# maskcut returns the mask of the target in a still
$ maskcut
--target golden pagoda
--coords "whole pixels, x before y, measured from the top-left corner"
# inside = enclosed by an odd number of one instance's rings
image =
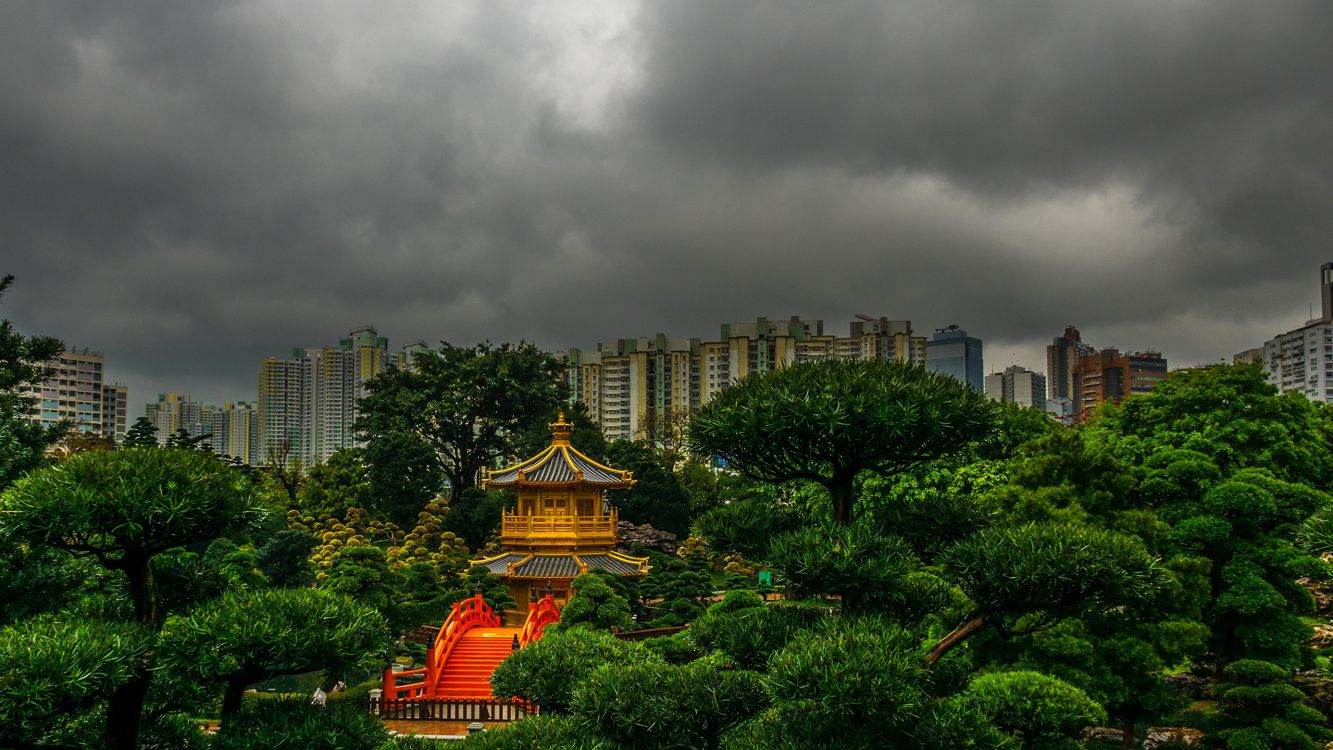
[[[632,473],[600,464],[575,449],[569,441],[573,428],[562,411],[555,423],[548,425],[553,437],[550,445],[537,455],[505,469],[487,472],[483,484],[488,489],[516,488],[518,502],[514,511],[502,513],[501,540],[507,552],[471,563],[486,566],[492,574],[507,580],[511,597],[520,605],[551,591],[557,604],[563,604],[569,594],[569,584],[575,576],[599,568],[624,577],[641,577],[647,573],[647,558],[632,557],[615,551],[618,519],[616,509],[609,506],[603,494],[608,490],[629,489],[635,484]]]

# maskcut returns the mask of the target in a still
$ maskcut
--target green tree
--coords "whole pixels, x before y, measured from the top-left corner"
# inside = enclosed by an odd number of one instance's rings
[[[586,406],[580,402],[564,404],[553,407],[531,423],[518,435],[513,450],[514,455],[523,458],[537,455],[551,443],[551,431],[549,425],[555,422],[563,414],[566,421],[574,426],[569,439],[572,447],[599,462],[606,462],[608,443],[600,427],[588,414]]]
[[[324,706],[312,706],[306,697],[262,700],[249,702],[221,731],[214,740],[211,750],[378,750],[388,738],[388,731],[380,720],[353,702],[331,702]]]
[[[573,717],[543,713],[506,725],[498,725],[478,734],[469,736],[457,746],[464,750],[621,750],[612,742],[587,732]]]
[[[539,705],[544,715],[570,713],[575,687],[605,665],[620,668],[634,664],[658,661],[657,657],[640,643],[619,640],[607,632],[585,628],[572,628],[555,631],[515,652],[498,665],[491,676],[492,693],[497,696],[515,696]]]
[[[0,512],[5,532],[27,541],[90,556],[107,569],[123,572],[136,623],[151,633],[161,628],[162,617],[152,573],[152,558],[168,549],[206,541],[258,518],[265,512],[248,480],[210,454],[199,451],[133,448],[80,454],[61,463],[26,476],[0,496]],[[107,716],[107,739],[114,750],[131,750],[135,745],[142,706],[152,677],[150,660],[145,659],[131,679],[117,688],[111,696]]]
[[[445,479],[434,451],[429,444],[414,434],[404,431],[384,433],[365,445],[360,451],[366,467],[365,478],[370,484],[374,505],[380,514],[399,525],[409,527],[422,507],[434,500],[443,488]]]
[[[1264,468],[1281,479],[1316,487],[1327,486],[1333,478],[1333,427],[1326,408],[1293,391],[1280,395],[1259,366],[1247,364],[1174,371],[1149,394],[1126,401],[1118,407],[1107,407],[1090,428],[1090,437],[1108,445],[1119,459],[1132,466],[1142,466],[1150,456],[1168,447],[1201,453],[1225,475],[1244,468]]]
[[[582,725],[630,750],[655,750],[664,746],[688,746],[717,749],[723,733],[765,707],[767,699],[759,674],[745,670],[717,669],[705,659],[680,666],[651,661],[601,669],[575,687],[572,708]]]
[[[870,748],[1001,748],[1008,742],[971,704],[938,699],[933,675],[919,655],[919,639],[910,632],[876,617],[833,619],[828,626],[794,639],[770,659],[766,685],[772,706],[729,734],[722,746],[730,749],[794,750],[811,747]]]
[[[134,624],[91,621],[63,621],[48,617],[37,617],[0,629],[0,693],[0,745],[31,746],[45,733],[51,719],[68,710],[89,708],[106,695],[133,680],[142,667],[151,639],[146,630]]]
[[[19,333],[8,319],[0,322],[0,491],[27,471],[42,465],[46,448],[54,443],[68,431],[68,425],[48,429],[27,418],[36,407],[36,399],[23,395],[24,388],[41,382],[46,375],[43,363],[56,357],[64,348],[59,339],[39,336],[28,337]],[[13,275],[7,275],[0,279],[0,299],[13,281]]]
[[[770,541],[781,533],[795,529],[801,525],[802,517],[787,505],[759,498],[746,498],[717,506],[705,512],[695,519],[693,527],[694,533],[706,540],[710,548],[719,553],[731,551],[738,552],[748,558],[762,558],[766,556]]]
[[[392,645],[386,621],[375,609],[328,591],[305,589],[273,589],[258,591],[227,592],[215,604],[167,621],[159,641],[159,666],[174,677],[225,684],[222,712],[225,723],[239,710],[243,692],[249,685],[278,676],[324,671],[327,682],[357,678],[386,662]]]
[[[313,580],[313,573],[308,561],[311,552],[318,542],[317,538],[307,532],[295,529],[281,529],[258,549],[256,555],[256,562],[272,586],[281,587],[297,587],[309,585]]]
[[[995,427],[995,404],[956,379],[928,371],[920,365],[882,361],[838,361],[794,365],[746,378],[721,393],[698,411],[689,433],[694,451],[726,460],[728,466],[757,480],[780,482],[802,479],[823,485],[831,495],[833,521],[850,524],[855,515],[855,480],[864,471],[890,475],[957,451],[990,435]]]
[[[298,508],[303,514],[317,516],[323,512],[341,518],[349,508],[363,508],[375,510],[376,502],[366,466],[358,449],[348,448],[335,451],[326,462],[314,465],[309,468],[298,492]]]
[[[1291,671],[1262,660],[1243,659],[1228,664],[1224,671],[1224,681],[1214,686],[1212,693],[1221,702],[1221,711],[1204,722],[1211,731],[1209,738],[1233,750],[1275,748],[1298,750],[1313,750],[1318,747],[1314,741],[1333,738],[1323,715],[1304,703],[1304,694],[1290,683]]]
[[[633,472],[635,487],[610,494],[610,502],[619,509],[620,518],[638,524],[649,524],[658,529],[683,536],[688,533],[691,517],[689,496],[674,473],[659,460],[653,447],[644,441],[612,441],[607,448],[607,460],[610,465]]]
[[[449,502],[448,511],[442,522],[442,528],[452,532],[462,539],[471,549],[481,550],[496,532],[500,524],[507,498],[512,496],[502,492],[488,491],[477,488],[471,488],[462,492],[456,499]]]
[[[140,447],[155,447],[159,445],[157,439],[157,431],[151,419],[146,416],[140,416],[130,427],[126,433],[122,446],[127,448]]]
[[[367,605],[380,612],[397,633],[401,628],[421,624],[403,621],[403,614],[399,609],[402,575],[389,566],[388,559],[383,549],[369,545],[359,545],[344,548],[331,567],[321,585],[322,589],[348,597],[359,603]]]
[[[1036,524],[1013,527],[996,527],[983,530],[946,551],[940,558],[946,577],[955,582],[972,601],[973,608],[960,625],[934,645],[926,658],[932,663],[969,636],[990,625],[1005,637],[1047,629],[1064,617],[1142,601],[1166,584],[1166,574],[1138,539],[1084,526],[1061,524]]]
[[[839,596],[845,611],[861,610],[877,600],[883,603],[904,591],[904,578],[919,565],[909,546],[897,538],[883,536],[859,524],[845,525],[828,522],[823,524],[813,524],[779,535],[771,544],[769,558],[787,578],[807,592]]]
[[[167,437],[165,447],[179,449],[192,449],[212,452],[211,444],[212,434],[208,433],[193,436],[184,428],[178,428],[175,433]]]
[[[609,575],[591,572],[575,577],[570,585],[573,593],[561,612],[561,627],[584,625],[601,630],[617,628],[621,630],[632,630],[634,625],[628,600],[617,592],[608,579]]]
[[[565,388],[562,363],[530,344],[491,346],[488,342],[471,347],[457,347],[443,342],[439,350],[417,356],[412,369],[393,369],[370,381],[357,428],[372,446],[387,436],[409,433],[423,440],[435,453],[438,466],[450,482],[451,500],[457,500],[463,491],[476,486],[481,470],[512,454],[516,436],[564,400]]]
[[[448,594],[450,604],[472,597],[480,589],[484,602],[503,618],[505,612],[516,608],[517,604],[509,594],[506,582],[491,573],[484,565],[474,565],[468,569],[465,575]]]
[[[1096,725],[1106,721],[1106,712],[1078,688],[1051,676],[1031,671],[985,673],[976,677],[962,695],[963,699],[976,705],[987,719],[1002,731],[1016,738],[1025,750],[1079,750],[1083,745],[1077,738],[1085,727]]]

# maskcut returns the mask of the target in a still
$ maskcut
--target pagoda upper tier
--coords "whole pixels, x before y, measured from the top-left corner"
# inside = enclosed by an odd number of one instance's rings
[[[600,491],[631,488],[635,482],[630,471],[615,469],[597,462],[578,451],[569,443],[574,425],[566,422],[562,412],[557,421],[548,426],[552,432],[552,443],[540,453],[518,464],[496,471],[487,471],[484,483],[488,488],[570,488],[581,486]]]

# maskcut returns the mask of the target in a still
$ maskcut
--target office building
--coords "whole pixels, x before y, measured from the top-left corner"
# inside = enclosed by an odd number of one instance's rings
[[[966,331],[954,324],[945,328],[937,329],[927,345],[927,366],[932,371],[949,375],[971,386],[978,391],[983,391],[985,386],[982,344],[982,340],[968,335]]]
[[[1167,360],[1156,351],[1132,352],[1124,355],[1116,348],[1107,348],[1093,354],[1081,356],[1073,368],[1073,377],[1076,390],[1073,400],[1073,411],[1079,421],[1086,420],[1101,403],[1119,403],[1126,397],[1151,392],[1156,385],[1167,377]]]
[[[74,430],[111,439],[119,443],[123,440],[127,427],[127,390],[124,385],[105,382],[105,359],[102,353],[89,350],[67,349],[54,359],[43,363],[48,373],[45,380],[24,390],[23,395],[36,401],[36,409],[30,418],[43,426],[51,427],[61,423],[69,423]]]
[[[1047,370],[1049,394],[1050,399],[1065,399],[1071,402],[1075,399],[1076,387],[1073,373],[1079,358],[1096,353],[1095,347],[1082,342],[1078,329],[1071,325],[1066,327],[1062,335],[1053,339],[1051,344],[1047,346]]]
[[[1026,407],[1045,411],[1047,407],[1046,386],[1046,376],[1019,366],[1010,366],[1002,372],[987,375],[985,379],[985,391],[988,396],[999,401],[1013,403]]]

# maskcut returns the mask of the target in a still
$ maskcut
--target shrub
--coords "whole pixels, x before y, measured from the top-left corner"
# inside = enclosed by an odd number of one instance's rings
[[[1031,671],[986,673],[975,678],[960,698],[973,703],[988,720],[1001,730],[1014,737],[1026,748],[1070,748],[1076,750],[1080,745],[1074,739],[1084,727],[1105,722],[1107,718],[1105,711],[1081,690],[1057,678]]]
[[[512,654],[497,666],[491,677],[492,692],[498,696],[514,696],[538,704],[544,714],[565,714],[569,712],[576,685],[604,665],[624,666],[659,660],[640,643],[622,641],[605,632],[580,627],[551,633]]]
[[[227,723],[214,740],[213,750],[374,750],[384,743],[389,735],[381,722],[359,705],[346,703],[313,706],[306,697],[247,702],[233,720]]]

